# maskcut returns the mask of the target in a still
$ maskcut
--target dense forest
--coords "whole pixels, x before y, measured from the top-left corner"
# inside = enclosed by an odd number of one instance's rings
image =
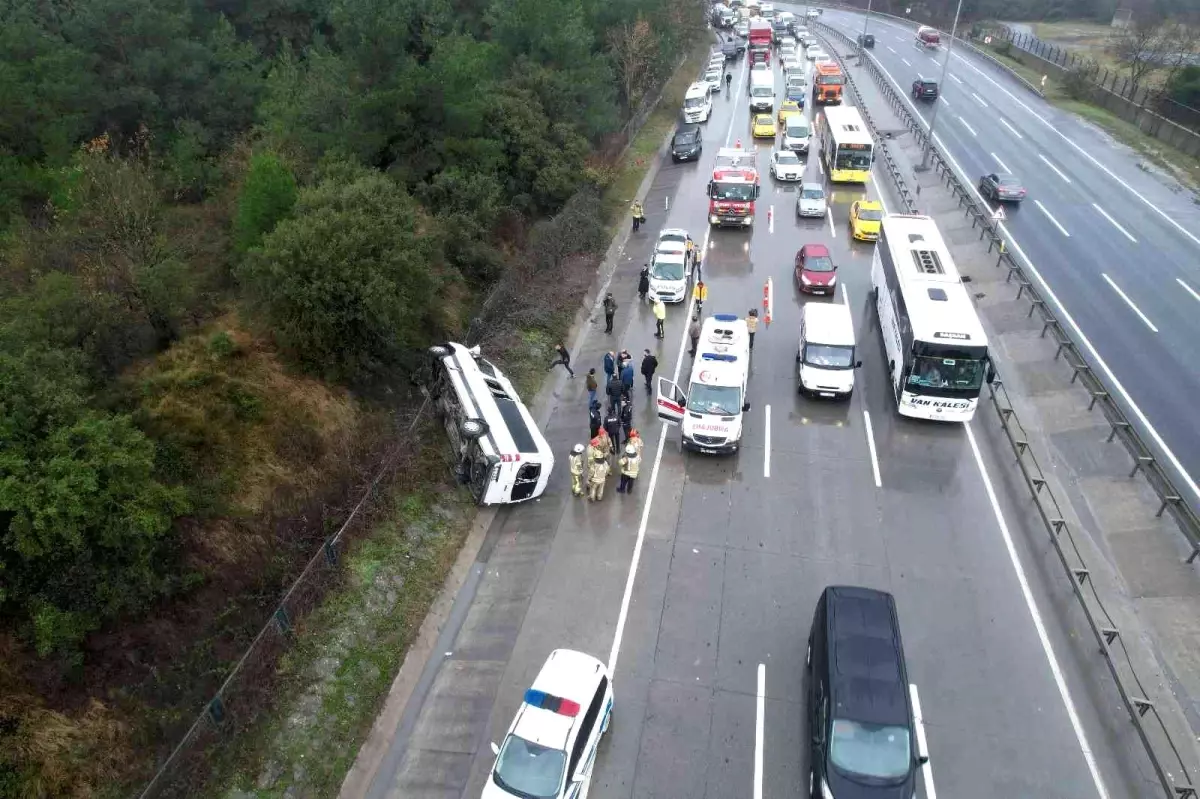
[[[5,0],[0,11],[0,595],[0,796],[91,796],[121,793],[147,776],[154,748],[194,711],[197,695],[246,642],[220,642],[221,626],[244,610],[235,600],[254,594],[253,624],[318,537],[291,542],[278,521],[323,501],[371,459],[423,347],[438,336],[478,336],[498,309],[534,326],[557,311],[518,281],[554,288],[564,259],[602,244],[606,232],[599,203],[625,123],[670,72],[703,23],[698,5],[662,0],[234,0]]]

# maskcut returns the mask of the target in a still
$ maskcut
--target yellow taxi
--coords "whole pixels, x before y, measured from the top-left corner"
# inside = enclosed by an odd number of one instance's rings
[[[797,101],[793,100],[787,100],[781,104],[778,111],[777,118],[779,125],[784,124],[785,118],[790,115],[802,113]]]
[[[872,241],[878,240],[880,233],[881,221],[883,217],[883,207],[879,201],[867,200],[861,200],[853,203],[850,210],[849,219],[850,229],[852,237],[859,240]]]
[[[774,118],[768,114],[760,114],[753,117],[752,130],[752,134],[754,138],[775,138],[776,134],[776,124]]]

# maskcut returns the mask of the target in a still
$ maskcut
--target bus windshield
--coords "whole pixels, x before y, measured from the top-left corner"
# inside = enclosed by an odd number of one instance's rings
[[[824,86],[831,85],[843,85],[845,81],[843,76],[839,74],[834,75],[818,75],[815,80],[815,84]]]
[[[871,153],[870,149],[854,149],[852,150],[841,147],[837,150],[836,159],[836,168],[841,169],[869,170],[871,166]]]
[[[748,201],[754,198],[753,185],[746,183],[728,183],[714,182],[713,198],[719,200],[742,201]]]
[[[918,355],[913,358],[913,363],[908,375],[906,388],[914,393],[959,394],[970,396],[977,396],[982,388],[987,365],[983,359],[937,357],[924,355]]]

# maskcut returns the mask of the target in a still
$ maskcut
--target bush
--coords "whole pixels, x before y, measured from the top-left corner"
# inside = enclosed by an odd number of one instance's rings
[[[992,46],[995,52],[1003,56],[1009,56],[1011,53],[1012,46],[1011,42],[1004,40],[1000,41],[994,41]]]
[[[288,356],[308,371],[343,381],[363,381],[379,377],[432,339],[438,329],[440,283],[435,238],[415,202],[394,180],[365,170],[352,175],[338,174],[301,193],[292,218],[279,223],[237,272],[254,303],[262,309],[277,342]]]
[[[1174,74],[1166,85],[1166,91],[1169,97],[1176,102],[1192,108],[1200,108],[1200,65],[1188,65]]]
[[[258,245],[265,234],[270,232],[281,220],[287,217],[295,204],[298,192],[294,176],[276,155],[264,152],[253,157],[239,196],[234,221],[234,239],[237,249],[244,252]]]
[[[1090,100],[1095,85],[1090,76],[1090,71],[1083,68],[1075,67],[1065,72],[1061,79],[1061,84],[1065,93],[1074,100]]]
[[[0,439],[6,443],[0,470],[0,571],[6,575],[6,587],[0,599],[6,609],[26,616],[38,654],[70,653],[98,622],[125,612],[141,610],[147,601],[164,592],[172,564],[165,555],[173,519],[188,509],[181,491],[161,485],[154,477],[155,446],[126,417],[88,410],[77,356],[57,350],[33,349],[16,354],[0,353]]]

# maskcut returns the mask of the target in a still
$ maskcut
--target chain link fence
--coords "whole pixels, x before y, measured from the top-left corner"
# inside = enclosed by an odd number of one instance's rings
[[[989,397],[1037,511],[1122,702],[1137,732],[1165,799],[1198,799],[1192,777],[1198,766],[1183,755],[1185,743],[1176,740],[1136,670],[1120,630],[1092,582],[1090,570],[1063,511],[1030,445],[1031,438],[1019,420],[1000,375],[989,386]],[[965,177],[956,174],[920,121],[874,60],[847,35],[818,21],[815,25],[826,39],[836,38],[858,56],[859,62],[871,75],[887,102],[922,146],[930,145],[931,165],[979,234],[980,241],[987,239],[989,253],[998,253],[997,268],[1007,269],[1006,282],[1017,284],[1017,296],[1030,300],[1029,318],[1037,315],[1042,324],[1042,338],[1049,336],[1056,347],[1055,360],[1064,359],[1072,372],[1071,382],[1081,384],[1090,395],[1089,412],[1099,410],[1110,426],[1109,442],[1120,440],[1132,458],[1131,478],[1141,472],[1162,500],[1156,516],[1169,512],[1191,547],[1190,562],[1200,555],[1200,520],[1169,477],[1055,315],[1055,311],[1029,279],[1026,269],[1003,247],[1004,236],[988,209],[976,200]],[[899,175],[901,195],[909,190]]]

